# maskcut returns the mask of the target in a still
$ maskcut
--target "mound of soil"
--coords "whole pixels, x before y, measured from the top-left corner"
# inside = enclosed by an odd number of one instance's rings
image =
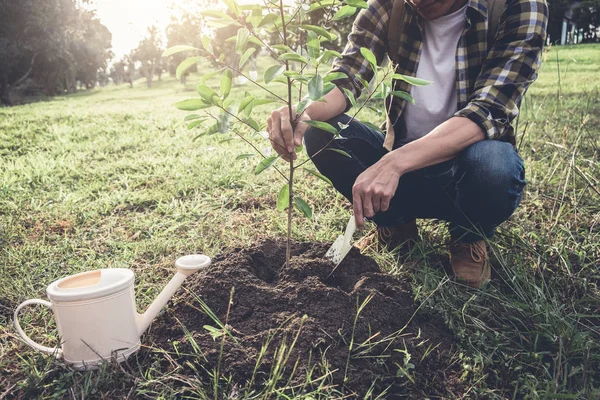
[[[425,396],[456,396],[462,392],[453,352],[453,338],[441,320],[417,312],[410,288],[406,282],[382,272],[374,260],[361,254],[355,247],[333,273],[334,265],[322,258],[329,246],[316,243],[294,243],[290,268],[285,268],[285,243],[276,241],[266,241],[249,248],[240,248],[216,257],[208,269],[189,278],[184,285],[186,289],[154,323],[148,338],[156,346],[172,353],[176,349],[181,358],[177,363],[185,366],[185,358],[201,352],[202,365],[194,358],[197,369],[187,367],[183,373],[197,376],[215,370],[220,359],[220,373],[242,386],[249,384],[260,390],[272,373],[275,364],[285,367],[278,387],[300,385],[312,380],[317,385],[323,381],[348,395],[363,395],[371,388],[376,394],[388,388],[388,398],[394,394],[418,398]],[[203,311],[198,298],[205,302],[220,321],[225,322],[234,338],[214,339],[207,325],[217,328],[217,324]],[[234,287],[233,301],[230,307],[230,295]]]

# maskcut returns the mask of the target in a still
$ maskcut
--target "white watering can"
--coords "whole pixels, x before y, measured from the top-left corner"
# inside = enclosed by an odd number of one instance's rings
[[[131,270],[122,268],[104,269],[80,273],[52,282],[47,289],[48,301],[37,299],[26,300],[17,307],[14,314],[14,322],[16,330],[27,344],[36,349],[63,359],[77,369],[93,369],[106,360],[115,359],[120,363],[140,348],[140,337],[161,310],[187,277],[199,270],[210,265],[211,259],[204,255],[187,255],[176,260],[177,272],[150,306],[144,314],[137,314],[134,293],[134,275]],[[61,343],[60,347],[45,347],[35,342],[25,334],[20,325],[18,315],[21,309],[29,304],[42,304],[53,310]]]

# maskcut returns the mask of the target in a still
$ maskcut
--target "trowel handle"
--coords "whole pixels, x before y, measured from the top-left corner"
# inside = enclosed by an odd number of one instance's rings
[[[18,315],[21,309],[27,305],[36,304],[40,304],[52,309],[52,303],[44,300],[38,299],[31,299],[25,301],[19,305],[16,309],[14,313],[14,324],[17,331],[21,337],[27,344],[33,348],[45,353],[54,355],[56,358],[60,358],[62,355],[62,349],[56,347],[52,348],[40,345],[27,336],[21,327],[18,319]]]

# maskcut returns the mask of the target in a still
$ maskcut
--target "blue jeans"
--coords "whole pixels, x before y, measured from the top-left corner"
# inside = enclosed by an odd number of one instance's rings
[[[484,140],[469,146],[454,159],[405,174],[400,178],[397,190],[387,211],[377,213],[371,220],[381,227],[388,227],[409,222],[416,218],[434,218],[450,222],[451,239],[465,242],[473,242],[492,235],[499,224],[508,219],[520,203],[525,182],[524,163],[511,144],[495,140]],[[327,122],[337,127],[339,122],[350,125],[334,139],[330,133],[312,127],[304,135],[307,151],[319,171],[330,179],[337,190],[352,203],[352,187],[358,176],[369,167],[379,161],[387,152],[383,147],[384,135],[370,128],[344,114]],[[338,149],[348,153],[350,157],[327,149]]]

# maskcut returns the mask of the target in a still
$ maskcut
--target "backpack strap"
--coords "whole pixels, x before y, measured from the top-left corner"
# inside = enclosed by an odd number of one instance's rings
[[[487,34],[488,52],[492,48],[496,35],[497,34],[501,16],[505,8],[506,0],[487,0],[488,20],[488,29]]]
[[[393,4],[391,16],[388,22],[388,33],[387,37],[388,49],[388,56],[394,65],[397,61],[399,46],[401,27],[405,9],[405,0],[392,0]]]

